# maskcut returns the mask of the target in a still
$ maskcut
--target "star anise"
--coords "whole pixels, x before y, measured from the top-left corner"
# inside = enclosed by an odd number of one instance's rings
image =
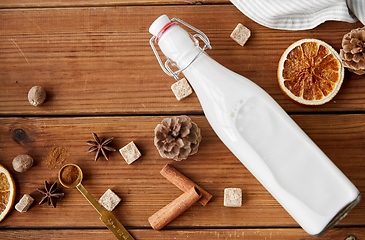
[[[89,148],[90,149],[86,152],[89,153],[95,151],[97,151],[94,160],[97,161],[97,160],[101,154],[105,157],[106,160],[109,160],[105,151],[105,150],[110,151],[115,151],[117,150],[109,146],[107,146],[113,139],[113,137],[107,138],[105,141],[104,138],[100,141],[99,137],[94,133],[92,133],[93,137],[95,141],[87,141],[87,144],[93,146]]]
[[[56,208],[57,200],[58,199],[62,198],[64,195],[64,193],[61,193],[57,192],[57,182],[56,182],[51,186],[46,180],[45,182],[45,189],[38,189],[39,192],[45,195],[41,200],[39,203],[40,205],[46,203],[47,201],[48,205],[50,205],[52,204],[54,208]]]

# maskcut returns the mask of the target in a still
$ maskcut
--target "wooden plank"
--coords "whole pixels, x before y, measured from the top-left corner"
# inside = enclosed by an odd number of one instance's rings
[[[16,202],[26,193],[35,197],[35,203],[27,213],[20,213],[14,210],[0,224],[1,228],[84,228],[103,227],[96,212],[76,189],[59,188],[65,193],[64,199],[60,200],[55,209],[50,206],[36,204],[42,199],[36,188],[42,188],[45,180],[52,182],[57,181],[58,168],[47,168],[45,161],[52,146],[64,146],[71,155],[66,162],[79,164],[84,172],[83,184],[97,200],[109,187],[123,199],[113,212],[126,227],[149,227],[147,220],[152,214],[179,196],[182,192],[158,173],[165,164],[169,163],[214,196],[205,208],[199,204],[195,204],[167,226],[176,228],[195,227],[299,227],[296,223],[222,143],[211,129],[204,116],[191,116],[201,129],[203,138],[198,153],[181,162],[161,159],[153,143],[153,129],[164,118],[160,116],[141,116],[137,117],[95,117],[9,118],[0,118],[0,163],[7,167],[13,175],[17,188]],[[363,194],[365,191],[364,159],[365,131],[365,115],[294,115],[294,119],[357,187]],[[92,154],[86,154],[88,147],[85,142],[92,139],[91,132],[97,133],[101,137],[115,136],[111,145],[119,149],[131,141],[135,141],[143,156],[131,165],[127,165],[118,152],[111,153],[109,162],[101,158],[94,163]],[[240,187],[243,191],[243,206],[239,208],[227,208],[223,206],[223,192],[226,187]],[[362,201],[340,222],[339,226],[363,226],[365,222],[365,202]],[[27,153],[35,159],[35,165],[25,173],[16,173],[12,168],[11,162],[16,155]]]
[[[314,237],[309,235],[300,229],[217,229],[208,229],[186,230],[180,229],[156,231],[144,229],[142,230],[129,230],[135,239],[141,240],[174,239],[191,239],[208,240],[231,239],[247,239],[264,240],[268,239],[273,240],[291,239],[312,240],[332,240],[336,239],[347,240],[360,240],[365,239],[365,228],[336,228],[330,231],[326,234],[320,237]],[[63,230],[1,230],[0,235],[1,239],[5,240],[20,239],[27,239],[48,240],[55,239],[59,240],[80,239],[96,240],[103,239],[107,240],[111,239],[115,239],[107,229],[92,230],[88,229],[67,230],[61,229]]]
[[[168,0],[142,0],[138,1],[122,0],[107,1],[95,0],[86,0],[88,1],[80,0],[68,0],[64,1],[46,0],[33,1],[21,0],[3,0],[0,4],[0,8],[30,8],[61,7],[85,7],[116,6],[135,6],[168,5],[195,5],[210,4],[231,4],[229,0]]]
[[[213,48],[207,52],[220,63],[238,73],[247,77],[262,87],[277,100],[284,109],[291,112],[331,112],[364,111],[364,95],[365,83],[360,76],[346,72],[345,81],[338,95],[330,102],[323,106],[307,107],[295,104],[282,93],[278,85],[276,75],[277,64],[286,47],[300,38],[319,38],[331,44],[336,50],[340,49],[342,36],[354,28],[359,27],[361,23],[327,22],[314,29],[305,31],[283,31],[265,28],[246,17],[232,5],[204,5],[200,6],[164,6],[144,7],[59,8],[43,9],[2,9],[0,16],[0,83],[0,115],[119,115],[203,113],[195,94],[182,101],[178,102],[169,88],[175,81],[163,73],[149,45],[149,40],[151,36],[148,32],[149,25],[160,15],[165,13],[172,17],[178,17],[200,29],[210,38]],[[34,85],[42,85],[48,93],[48,99],[42,107],[32,107],[27,100],[27,92]],[[229,36],[239,21],[252,30],[252,36],[245,47],[238,46]]]

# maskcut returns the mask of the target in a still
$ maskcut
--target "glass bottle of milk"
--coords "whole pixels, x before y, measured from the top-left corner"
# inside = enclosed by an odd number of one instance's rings
[[[287,211],[305,231],[312,235],[321,235],[345,216],[357,203],[360,199],[360,193],[348,179],[266,92],[250,80],[227,69],[208,56],[198,45],[187,31],[163,14],[151,24],[149,31],[153,36],[150,41],[152,48],[154,39],[168,60],[172,60],[185,76],[197,94],[208,122],[222,141],[230,150]],[[158,57],[161,66],[168,75],[170,71],[165,71]],[[168,63],[164,65],[170,70]]]

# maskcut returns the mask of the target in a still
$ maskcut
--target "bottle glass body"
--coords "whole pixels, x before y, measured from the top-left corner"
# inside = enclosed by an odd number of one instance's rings
[[[222,141],[258,180],[308,233],[315,235],[321,234],[345,215],[344,209],[353,207],[359,200],[359,191],[288,115],[264,90],[248,79],[229,70],[221,65],[204,53],[193,61],[201,49],[194,42],[186,31],[179,26],[173,26],[165,31],[159,40],[158,44],[165,56],[175,62],[180,69],[191,64],[182,72],[192,86],[198,97],[206,117],[211,126]]]

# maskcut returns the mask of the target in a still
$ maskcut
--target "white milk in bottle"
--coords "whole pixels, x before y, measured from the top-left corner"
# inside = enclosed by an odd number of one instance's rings
[[[153,36],[150,41],[152,48],[154,39],[167,59],[175,63],[185,76],[197,94],[207,119],[219,138],[301,226],[304,230],[313,235],[321,235],[340,220],[357,204],[360,199],[359,191],[348,179],[266,92],[250,80],[227,69],[208,56],[196,43],[189,33],[165,15],[161,15],[150,27],[150,32]],[[201,31],[200,38],[209,42]],[[167,74],[172,73],[163,68]],[[179,19],[180,23],[186,24]],[[161,61],[158,57],[161,66]]]

